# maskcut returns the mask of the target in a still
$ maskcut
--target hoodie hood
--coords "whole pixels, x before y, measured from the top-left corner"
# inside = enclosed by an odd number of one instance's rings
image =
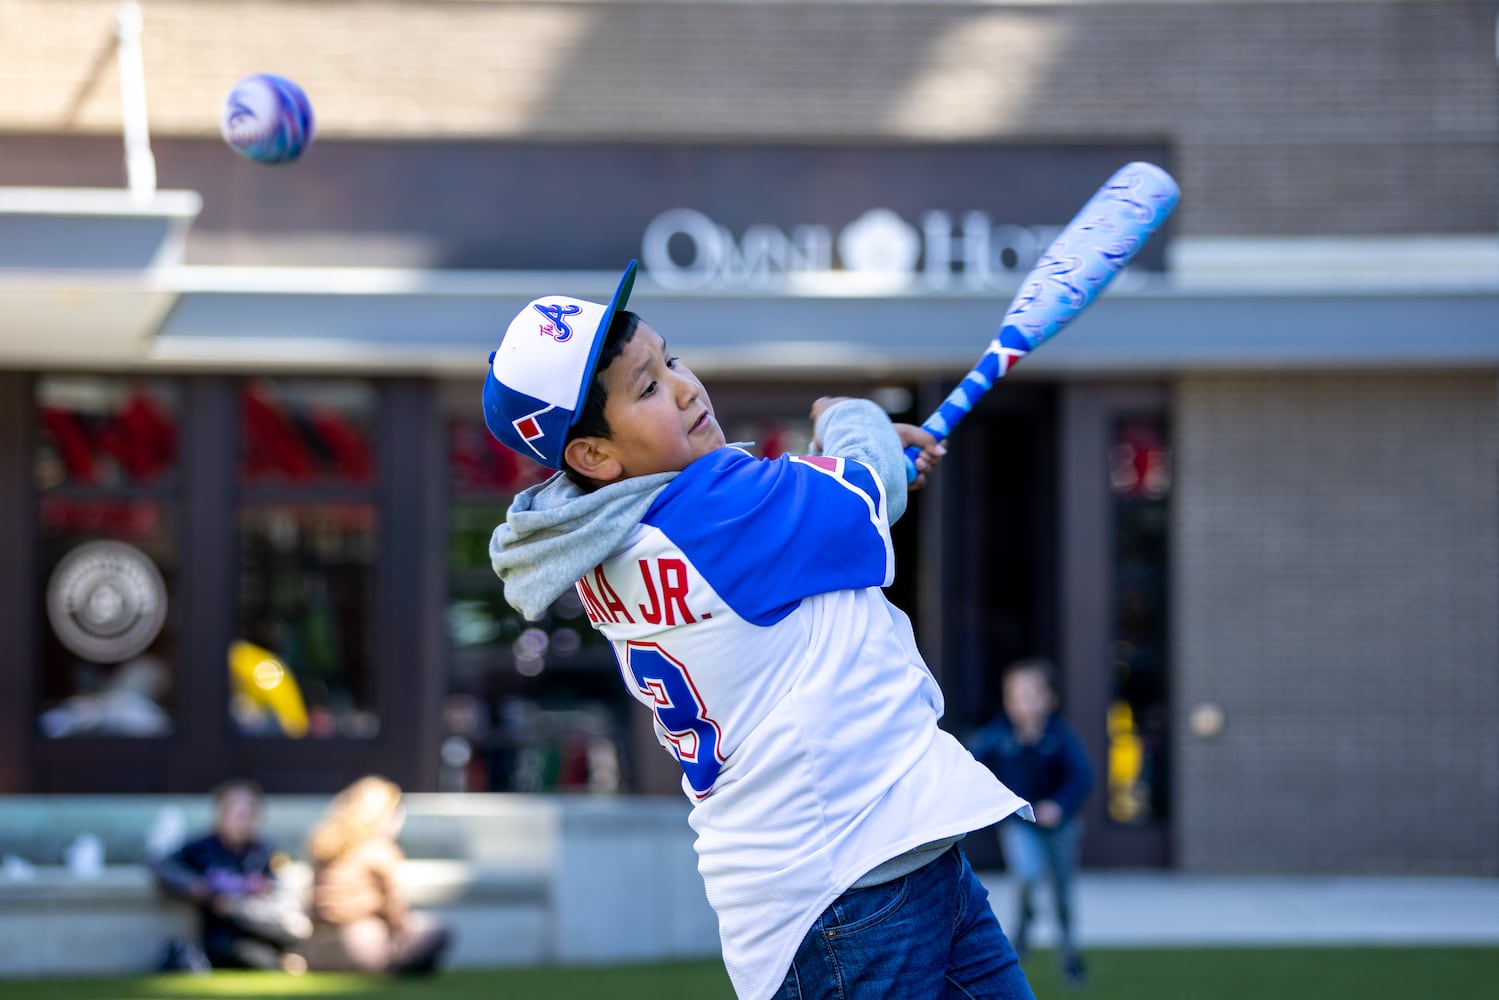
[[[673,471],[623,480],[590,492],[584,492],[561,473],[520,493],[510,507],[506,519],[492,534],[489,549],[493,569],[503,582],[506,601],[530,621],[540,618],[555,599],[622,546],[658,495],[678,473]]]

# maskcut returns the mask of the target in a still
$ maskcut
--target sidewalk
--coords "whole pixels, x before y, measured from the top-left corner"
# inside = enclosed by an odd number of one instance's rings
[[[1378,945],[1499,944],[1499,879],[1455,878],[1193,876],[1172,873],[1083,872],[1078,878],[1077,895],[1079,944],[1084,947],[1223,946],[1250,945]],[[1006,875],[998,872],[979,872],[1003,925],[1014,921],[1014,891]],[[1043,948],[1054,943],[1055,927],[1049,892],[1042,889],[1032,941]]]

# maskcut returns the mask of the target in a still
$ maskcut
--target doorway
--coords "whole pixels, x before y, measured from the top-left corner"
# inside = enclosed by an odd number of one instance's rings
[[[1005,665],[1030,655],[1056,658],[1056,390],[1052,385],[1017,381],[983,397],[949,443],[949,453],[930,488],[917,499],[924,522],[922,538],[942,538],[941,546],[923,545],[923,555],[940,548],[941,564],[921,567],[930,590],[922,606],[936,609],[918,633],[925,656],[942,683],[946,705],[943,726],[965,741],[1002,712],[1000,678]],[[996,830],[988,828],[970,833],[963,846],[975,868],[997,870],[1003,867]]]
[[[1166,392],[1162,386],[1078,382],[1050,385],[1016,382],[984,398],[955,437],[941,473],[923,499],[923,539],[942,538],[941,546],[923,546],[921,558],[938,548],[942,558],[924,563],[922,647],[941,680],[948,704],[944,725],[963,739],[1002,711],[999,679],[1006,664],[1025,656],[1043,656],[1056,664],[1062,712],[1083,741],[1094,770],[1094,787],[1084,808],[1083,865],[1090,867],[1167,867],[1171,858],[1169,579],[1168,519],[1172,470]],[[970,834],[964,846],[976,868],[1000,869],[1004,865],[992,829]]]

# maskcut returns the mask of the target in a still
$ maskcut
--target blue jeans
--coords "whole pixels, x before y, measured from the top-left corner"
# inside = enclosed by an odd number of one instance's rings
[[[825,910],[803,940],[777,996],[781,1000],[1035,1000],[1016,955],[988,903],[987,891],[975,876],[962,850],[955,846],[922,868],[889,883],[846,892]]]
[[[1031,922],[1035,911],[1033,898],[1036,886],[1044,876],[1049,879],[1059,930],[1058,960],[1066,964],[1077,954],[1073,929],[1072,880],[1077,867],[1083,824],[1081,818],[1073,817],[1054,828],[1047,829],[1017,817],[1009,817],[1000,824],[999,833],[1007,868],[1019,883],[1018,922],[1014,927],[1017,948],[1022,954],[1027,950]]]

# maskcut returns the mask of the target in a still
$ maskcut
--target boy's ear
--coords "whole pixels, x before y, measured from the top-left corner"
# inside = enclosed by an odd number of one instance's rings
[[[586,478],[602,484],[613,482],[622,475],[623,468],[614,455],[607,438],[581,436],[569,441],[565,447],[563,455],[564,462]]]

